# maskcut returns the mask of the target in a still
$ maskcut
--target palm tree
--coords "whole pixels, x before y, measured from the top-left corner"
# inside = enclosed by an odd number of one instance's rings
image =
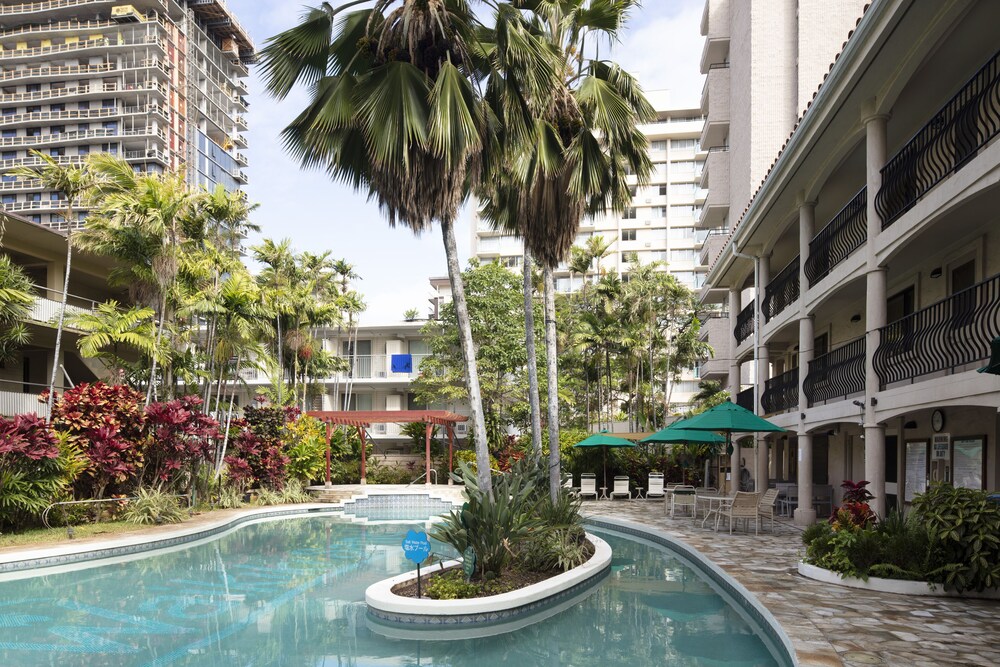
[[[76,224],[75,213],[81,200],[93,187],[94,181],[92,174],[86,166],[60,165],[54,157],[32,150],[31,155],[43,163],[38,167],[18,166],[7,173],[18,178],[38,181],[42,187],[60,194],[65,204],[62,215],[67,227],[67,244],[63,291],[61,297],[58,317],[52,369],[48,390],[47,408],[50,415],[54,397],[55,382],[60,364],[61,347],[72,262],[73,231]]]
[[[533,263],[530,251],[526,246],[523,253],[523,282],[525,323],[525,336],[527,360],[527,368],[529,384],[529,402],[531,421],[532,444],[534,456],[537,464],[541,465],[542,453],[541,409],[540,404],[535,336],[534,314]]]
[[[458,321],[473,420],[479,485],[488,492],[492,489],[486,433],[474,347],[457,254],[454,225],[460,204],[467,198],[469,183],[475,180],[488,125],[480,88],[474,84],[482,77],[482,49],[475,33],[481,26],[464,0],[374,0],[371,9],[354,11],[335,22],[337,13],[363,3],[358,0],[334,8],[329,2],[307,12],[299,25],[270,39],[261,54],[262,70],[268,92],[283,100],[298,83],[311,87],[308,105],[283,133],[286,148],[307,167],[325,168],[334,179],[343,181],[374,198],[392,226],[399,223],[418,233],[440,223]]]
[[[656,117],[633,77],[612,63],[599,59],[597,50],[602,39],[614,42],[635,1],[626,0],[610,3],[603,0],[564,0],[560,2],[514,0],[512,4],[532,17],[532,29],[544,39],[544,50],[552,59],[552,75],[543,85],[532,87],[533,97],[524,100],[534,119],[527,131],[522,131],[522,108],[499,93],[492,111],[501,120],[489,149],[496,154],[483,161],[489,174],[484,178],[484,213],[504,227],[515,226],[536,259],[542,264],[545,282],[546,359],[549,382],[548,413],[550,450],[550,493],[554,500],[559,492],[557,349],[554,315],[554,268],[564,259],[575,238],[583,215],[623,210],[632,202],[627,174],[635,174],[639,183],[647,181],[652,168],[647,152],[648,143],[636,124]],[[497,78],[507,79],[513,70],[500,68]],[[523,67],[523,62],[517,60],[512,68]]]
[[[19,266],[15,265],[7,255],[0,255],[0,362],[11,361],[17,351],[31,339],[23,322],[28,316],[35,301],[30,280]]]
[[[124,367],[126,363],[119,353],[122,345],[127,346],[150,358],[159,355],[160,351],[156,349],[154,341],[155,333],[154,312],[151,308],[141,307],[133,307],[127,310],[121,310],[117,301],[112,300],[98,305],[94,311],[77,314],[69,318],[70,326],[84,333],[78,341],[78,347],[83,357],[100,359],[109,372]]]

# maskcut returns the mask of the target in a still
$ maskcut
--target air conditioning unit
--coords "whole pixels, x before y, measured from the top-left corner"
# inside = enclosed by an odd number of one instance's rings
[[[643,245],[647,248],[651,247],[651,242],[647,242]]]
[[[651,225],[651,221],[649,220],[645,220],[644,223],[646,226],[650,226]]]
[[[645,201],[645,203],[649,204],[653,201],[652,200],[651,198],[647,198]]]
[[[462,436],[467,435],[468,429],[468,425],[464,423],[456,423],[455,428],[455,436]]]

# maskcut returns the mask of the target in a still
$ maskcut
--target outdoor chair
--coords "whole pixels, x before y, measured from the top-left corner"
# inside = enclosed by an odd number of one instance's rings
[[[571,494],[576,495],[579,493],[573,484],[573,478],[572,474],[571,474],[564,477],[563,484],[563,488],[567,489]]]
[[[759,513],[761,520],[765,517],[769,517],[771,524],[771,532],[774,533],[774,527],[775,507],[777,502],[779,490],[776,488],[768,488],[761,496],[758,507]]]
[[[596,488],[596,475],[592,473],[583,473],[581,476],[581,485],[579,495],[582,498],[589,496],[593,496],[596,501],[598,494]]]
[[[630,481],[628,476],[614,476],[613,489],[610,495],[612,500],[618,496],[623,496],[631,500],[631,492],[629,489],[629,485]]]
[[[672,490],[670,506],[671,506],[670,515],[673,519],[678,508],[689,508],[693,519],[696,515],[696,492],[694,486],[684,485],[678,485]]]
[[[720,515],[725,516],[729,518],[729,532],[732,534],[733,525],[735,521],[742,520],[749,522],[752,518],[755,524],[755,536],[759,531],[759,514],[758,510],[759,500],[759,496],[757,493],[745,492],[737,492],[731,505],[720,510]]]
[[[718,489],[715,487],[697,487],[696,490],[697,494],[702,495],[706,495],[718,493]]]
[[[664,476],[662,473],[650,472],[648,478],[647,491],[646,498],[659,498],[664,497],[665,493],[664,484]]]

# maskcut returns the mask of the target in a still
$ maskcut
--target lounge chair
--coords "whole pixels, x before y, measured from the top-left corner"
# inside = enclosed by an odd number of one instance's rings
[[[769,517],[771,524],[771,531],[774,532],[774,525],[775,507],[778,496],[778,488],[768,488],[761,496],[759,501],[758,510],[761,520],[765,517]]]
[[[725,516],[729,518],[729,531],[731,535],[734,521],[743,520],[748,521],[752,519],[755,524],[755,536],[759,531],[759,522],[760,516],[758,511],[759,497],[758,493],[742,492],[737,492],[735,498],[730,506],[720,510],[720,516]]]
[[[581,498],[588,496],[593,496],[596,501],[598,494],[596,488],[596,475],[592,473],[583,473],[581,476],[581,486],[579,494]]]
[[[611,500],[618,496],[623,496],[631,500],[631,492],[629,489],[629,485],[630,481],[628,476],[615,476],[613,485],[613,489],[610,495]]]
[[[671,495],[670,508],[670,515],[673,519],[678,508],[689,508],[693,519],[696,515],[696,492],[694,486],[684,485],[679,485],[673,488]]]
[[[650,472],[648,477],[647,494],[646,493],[647,498],[659,498],[664,497],[665,493],[664,484],[664,476],[662,473],[654,472]]]
[[[571,494],[575,495],[579,492],[576,489],[573,484],[573,478],[572,474],[571,474],[564,477],[563,484],[563,488],[567,489]]]

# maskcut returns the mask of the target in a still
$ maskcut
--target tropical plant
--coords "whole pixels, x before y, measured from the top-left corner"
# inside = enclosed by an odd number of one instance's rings
[[[71,315],[68,319],[70,326],[83,334],[78,340],[77,345],[82,355],[87,358],[95,358],[101,361],[109,373],[131,365],[121,354],[121,347],[125,346],[149,358],[162,353],[155,347],[155,313],[151,308],[141,307],[133,307],[123,310],[115,299],[97,305],[96,309]]]
[[[183,521],[188,517],[188,513],[181,507],[176,496],[169,494],[161,489],[151,488],[139,488],[135,493],[135,497],[127,502],[121,514],[123,521],[140,525],[151,524],[178,523]]]
[[[938,565],[932,573],[932,580],[942,583],[947,590],[966,591],[1000,587],[1000,505],[990,499],[985,491],[955,487],[942,483],[935,483],[924,493],[914,498],[913,511],[926,526],[930,536],[931,548],[937,551],[936,558]]]
[[[153,403],[145,409],[148,437],[143,457],[144,469],[140,477],[141,483],[178,492],[191,493],[199,464],[211,462],[214,442],[221,437],[218,422],[201,411],[202,398],[189,395],[170,401]]]
[[[62,339],[72,263],[73,233],[78,224],[75,215],[81,199],[89,193],[94,185],[94,176],[87,165],[60,165],[56,158],[33,149],[29,152],[33,158],[41,162],[39,167],[18,166],[8,171],[8,175],[40,184],[43,188],[56,192],[65,204],[62,215],[67,231],[63,288],[60,301],[54,350],[54,359],[60,359]],[[53,363],[48,390],[48,409],[51,413],[57,374],[59,364]]]
[[[284,431],[285,452],[289,460],[287,468],[290,479],[289,484],[293,481],[308,483],[321,478],[325,469],[326,443],[326,426],[320,421],[305,414],[294,421],[286,424]],[[344,440],[342,432],[338,431],[339,438],[331,437],[332,457],[339,458],[345,453],[342,447]]]
[[[12,360],[19,349],[29,342],[30,336],[24,323],[36,299],[31,292],[32,286],[30,281],[19,266],[15,265],[7,255],[0,255],[0,362]]]
[[[307,106],[283,133],[287,149],[306,166],[325,168],[332,177],[366,191],[376,201],[391,225],[402,224],[418,233],[440,222],[457,316],[478,449],[480,487],[489,492],[488,454],[474,347],[458,260],[454,226],[460,204],[466,199],[489,129],[480,89],[479,23],[466,3],[441,0],[376,0],[372,8],[351,12],[338,22],[337,14],[359,3],[348,2],[336,8],[328,3],[307,12],[299,25],[271,38],[260,55],[265,86],[271,94],[284,100],[298,82],[310,86]]]

